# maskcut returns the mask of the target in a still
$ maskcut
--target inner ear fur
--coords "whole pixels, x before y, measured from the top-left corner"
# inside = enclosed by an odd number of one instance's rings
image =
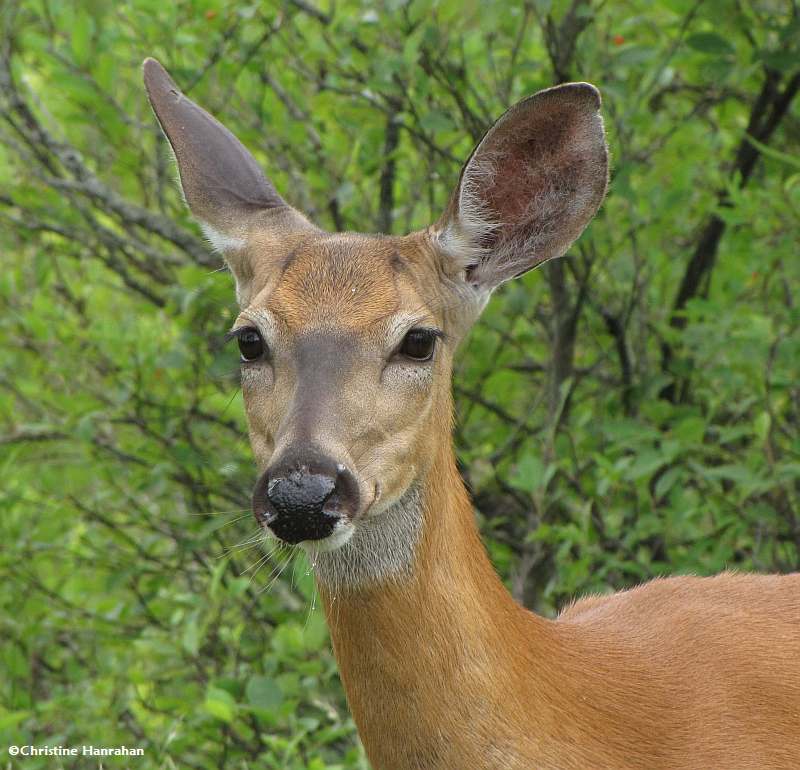
[[[458,184],[445,213],[434,228],[440,248],[456,269],[465,271],[468,282],[479,288],[492,288],[553,258],[562,256],[591,220],[605,195],[608,177],[608,155],[601,115],[599,90],[587,83],[569,83],[538,92],[511,107],[482,138],[462,170]]]

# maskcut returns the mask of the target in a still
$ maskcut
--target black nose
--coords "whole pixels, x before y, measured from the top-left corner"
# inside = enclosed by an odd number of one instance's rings
[[[339,464],[319,453],[308,450],[301,455],[294,454],[285,457],[268,469],[259,480],[254,491],[253,504],[255,515],[260,522],[267,524],[276,536],[289,543],[322,539],[329,536],[340,519],[355,514],[358,504],[358,488],[354,476],[344,465]]]

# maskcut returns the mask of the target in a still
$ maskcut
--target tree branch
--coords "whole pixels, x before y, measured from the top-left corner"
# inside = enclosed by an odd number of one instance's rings
[[[389,234],[392,230],[394,202],[394,185],[396,173],[396,163],[395,152],[399,144],[400,132],[400,123],[396,113],[391,113],[387,116],[384,149],[384,163],[380,178],[379,206],[377,222],[378,232]]]
[[[785,115],[800,86],[800,72],[794,74],[782,91],[778,89],[780,74],[772,70],[766,70],[763,86],[751,109],[748,125],[739,145],[731,175],[734,180],[738,177],[739,189],[745,188],[761,152],[750,140],[751,136],[762,144],[767,144]],[[707,287],[716,259],[720,242],[726,228],[726,223],[718,214],[713,213],[702,230],[695,249],[687,265],[675,299],[669,321],[670,328],[683,331],[688,321],[683,312],[688,302]],[[662,372],[671,373],[674,354],[673,344],[665,340],[661,345]],[[679,400],[679,391],[685,390],[686,382],[680,385],[674,380],[660,392],[661,397],[674,403]],[[721,208],[731,206],[727,190],[720,190],[717,195],[718,204]]]

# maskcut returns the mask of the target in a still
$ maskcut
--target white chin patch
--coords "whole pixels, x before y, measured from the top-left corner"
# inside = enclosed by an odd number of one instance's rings
[[[332,533],[327,537],[319,540],[303,541],[298,544],[311,556],[325,552],[331,552],[337,550],[349,542],[355,531],[355,527],[350,521],[340,520],[335,525]]]
[[[359,518],[356,524],[343,521],[338,522],[332,534],[324,540],[301,543],[312,562],[318,580],[333,590],[383,582],[388,579],[399,579],[410,574],[418,541],[422,530],[422,506],[418,489],[414,486],[408,490],[397,500],[378,512],[373,510],[370,515]]]

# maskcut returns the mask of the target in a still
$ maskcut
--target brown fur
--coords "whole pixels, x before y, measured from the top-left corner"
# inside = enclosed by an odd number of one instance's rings
[[[726,573],[713,578],[685,577],[657,580],[627,592],[580,601],[552,622],[516,606],[489,563],[474,524],[472,511],[445,440],[426,490],[426,528],[411,581],[334,596],[321,587],[342,679],[363,743],[376,770],[491,768],[498,770],[558,769],[757,768],[797,768],[800,755],[800,576],[761,576]]]
[[[800,766],[800,576],[725,575],[660,579],[624,593],[580,600],[551,622],[517,606],[499,580],[482,545],[451,448],[451,376],[454,351],[496,284],[564,252],[592,216],[605,190],[607,169],[598,91],[587,84],[571,84],[537,94],[514,107],[489,131],[468,162],[445,217],[429,230],[403,237],[325,234],[284,203],[235,137],[180,93],[157,62],[144,67],[150,98],[177,155],[188,202],[197,216],[220,230],[218,240],[235,275],[242,312],[236,324],[258,327],[269,343],[270,357],[243,368],[243,388],[253,450],[262,470],[288,448],[312,444],[347,466],[358,480],[362,505],[352,524],[375,522],[411,489],[419,489],[419,533],[408,565],[372,581],[319,583],[341,676],[359,733],[375,770],[640,770],[714,768],[795,768]],[[430,364],[396,362],[395,349],[405,330],[423,323],[445,333]],[[210,161],[202,153],[206,143],[220,151]]]

